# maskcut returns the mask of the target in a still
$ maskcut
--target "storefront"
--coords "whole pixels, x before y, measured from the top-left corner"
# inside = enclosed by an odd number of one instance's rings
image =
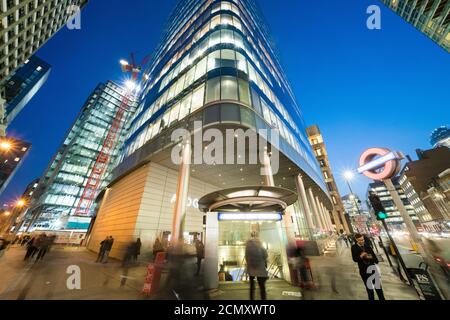
[[[267,267],[270,278],[279,278],[289,281],[289,269],[287,264],[286,247],[289,241],[293,241],[295,237],[291,214],[286,209],[297,200],[297,195],[290,190],[277,187],[254,187],[250,186],[223,190],[208,194],[199,200],[199,209],[206,213],[205,254],[205,278],[206,286],[211,289],[217,288],[220,280],[238,281],[247,280],[245,269],[245,250],[246,242],[250,239],[252,232],[256,232],[268,254]]]

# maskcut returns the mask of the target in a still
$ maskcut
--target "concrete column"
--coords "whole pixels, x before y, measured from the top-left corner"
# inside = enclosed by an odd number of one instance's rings
[[[295,238],[294,231],[293,232],[291,217],[290,212],[286,211],[283,215],[283,218],[282,222],[276,222],[276,228],[278,232],[280,244],[282,264],[282,271],[285,281],[291,282],[286,249],[288,243],[293,242]],[[263,166],[264,178],[265,186],[274,187],[275,185],[271,163],[271,159],[266,149],[263,156]]]
[[[427,262],[432,260],[431,256],[426,249],[423,244],[421,237],[418,232],[401,199],[394,185],[390,179],[384,180],[383,181],[387,188],[392,198],[394,203],[402,217],[404,222],[406,225],[412,239],[418,247],[418,251],[422,256],[425,260]]]
[[[325,227],[322,217],[316,202],[311,188],[309,188],[308,191],[309,197],[311,204],[311,208],[318,224],[318,226],[321,230],[326,228]]]
[[[314,224],[312,220],[310,206],[308,202],[304,185],[301,174],[300,176],[299,174],[296,179],[296,186],[298,194],[298,198],[300,205],[302,208],[306,218],[308,230],[308,235],[309,233],[310,240],[313,240],[313,229],[315,228]]]
[[[315,196],[315,200],[317,205],[320,216],[323,222],[323,224],[325,231],[328,231],[329,225],[328,227],[328,223],[324,214],[323,208],[319,199],[318,196]]]
[[[191,152],[191,146],[190,141],[186,141],[188,142],[183,142],[180,168],[178,178],[177,188],[172,227],[171,242],[173,243],[177,242],[179,238],[183,236],[184,222],[185,221],[188,193],[190,174]]]
[[[333,230],[331,219],[328,211],[325,206],[324,206],[322,202],[319,201],[320,205],[322,209],[323,214],[327,227],[328,232]]]
[[[322,219],[324,224],[324,227],[326,231],[329,231],[330,226],[329,225],[329,221],[328,223],[327,217],[321,202],[318,197],[319,196],[316,196],[316,200],[318,207],[318,209],[321,214]]]
[[[268,150],[264,151],[263,162],[263,172],[265,173],[264,178],[264,182],[265,186],[275,186],[272,169],[271,165],[271,161],[270,157],[267,152],[267,151]]]
[[[205,245],[204,273],[204,284],[206,290],[217,289],[219,285],[218,272],[218,256],[219,234],[219,228],[218,213],[208,213],[206,218]]]
[[[332,212],[335,222],[336,227],[336,231],[339,232],[342,228],[342,230],[346,231],[346,229],[343,224],[344,222],[343,220],[341,224],[341,221],[336,209],[333,206],[333,212]]]

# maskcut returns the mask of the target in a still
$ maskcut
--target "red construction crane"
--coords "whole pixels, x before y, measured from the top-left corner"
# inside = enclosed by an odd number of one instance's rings
[[[138,78],[144,66],[148,63],[150,56],[144,58],[140,65],[136,65],[134,54],[131,54],[131,64],[124,60],[119,61],[122,67],[122,72],[131,73],[131,80],[127,81],[126,86],[126,91],[110,127],[101,149],[94,164],[75,211],[75,216],[86,216],[90,214],[91,207],[98,193],[101,182],[104,175],[109,164],[112,152],[117,141],[120,132],[122,128],[122,120],[125,112],[128,109],[130,102],[134,96],[134,92],[138,85]]]

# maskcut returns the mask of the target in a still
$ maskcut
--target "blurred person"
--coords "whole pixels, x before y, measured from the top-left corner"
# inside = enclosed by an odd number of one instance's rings
[[[109,255],[112,248],[114,242],[114,238],[111,236],[109,236],[105,244],[104,251],[103,260],[102,258],[102,263],[105,264],[108,262]]]
[[[44,257],[48,251],[52,243],[52,237],[49,235],[44,235],[44,236],[39,244],[39,251],[37,256],[36,261],[43,260]]]
[[[202,261],[204,258],[204,246],[201,240],[199,240],[197,234],[194,239],[194,243],[196,250],[197,264],[197,268],[196,275],[198,276],[200,273],[201,265]]]
[[[156,258],[156,257],[159,252],[163,252],[165,251],[163,246],[159,238],[156,238],[155,243],[154,242],[152,253],[153,251],[153,258],[155,262]]]
[[[369,287],[367,282],[371,276],[368,272],[369,267],[378,265],[378,260],[373,250],[370,246],[366,244],[364,236],[360,234],[356,234],[355,239],[356,243],[352,245],[351,250],[352,254],[352,258],[354,262],[358,263],[360,274],[367,292],[369,300],[375,300],[374,289]],[[381,279],[378,279],[379,284],[378,288],[372,284],[376,291],[378,296],[379,300],[385,300],[384,294],[381,285]],[[377,272],[378,276],[382,276]]]
[[[140,237],[139,239],[138,237],[134,245],[133,256],[134,263],[135,262],[137,262],[138,258],[138,257],[140,254],[141,247],[142,245]]]
[[[267,265],[267,261],[268,255],[266,250],[263,246],[261,241],[257,238],[257,234],[254,230],[251,235],[251,239],[247,241],[245,251],[245,257],[247,264],[247,274],[249,275],[250,285],[250,300],[254,300],[255,284],[254,280],[257,279],[260,290],[261,298],[262,300],[266,300],[266,291],[265,284],[268,278]]]
[[[135,251],[135,244],[134,242],[130,242],[126,247],[124,257],[122,262],[122,266],[124,267],[129,265],[133,258]]]
[[[2,257],[7,250],[9,245],[9,242],[5,239],[0,239],[0,258]]]
[[[100,262],[102,261],[104,256],[106,243],[108,242],[109,237],[107,236],[104,240],[100,242],[100,249],[97,257],[96,262]]]
[[[32,237],[27,243],[27,249],[26,254],[24,258],[25,261],[29,259],[30,257],[34,256],[34,255],[37,250],[36,244],[37,238],[38,237]]]
[[[197,256],[195,246],[185,244],[183,238],[181,238],[175,243],[171,243],[167,251],[167,257],[169,272],[165,286],[161,291],[166,295],[165,299],[175,297],[176,299],[189,300],[200,300],[208,298],[202,287],[202,279],[194,276],[196,257]]]

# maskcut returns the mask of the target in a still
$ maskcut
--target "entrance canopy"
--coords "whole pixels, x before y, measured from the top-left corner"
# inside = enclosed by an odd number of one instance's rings
[[[287,207],[295,203],[297,199],[297,194],[288,189],[278,187],[254,186],[247,186],[222,190],[211,193],[203,197],[199,201],[199,209],[204,212],[214,212],[237,213],[241,212],[246,213],[253,213],[284,212]]]

